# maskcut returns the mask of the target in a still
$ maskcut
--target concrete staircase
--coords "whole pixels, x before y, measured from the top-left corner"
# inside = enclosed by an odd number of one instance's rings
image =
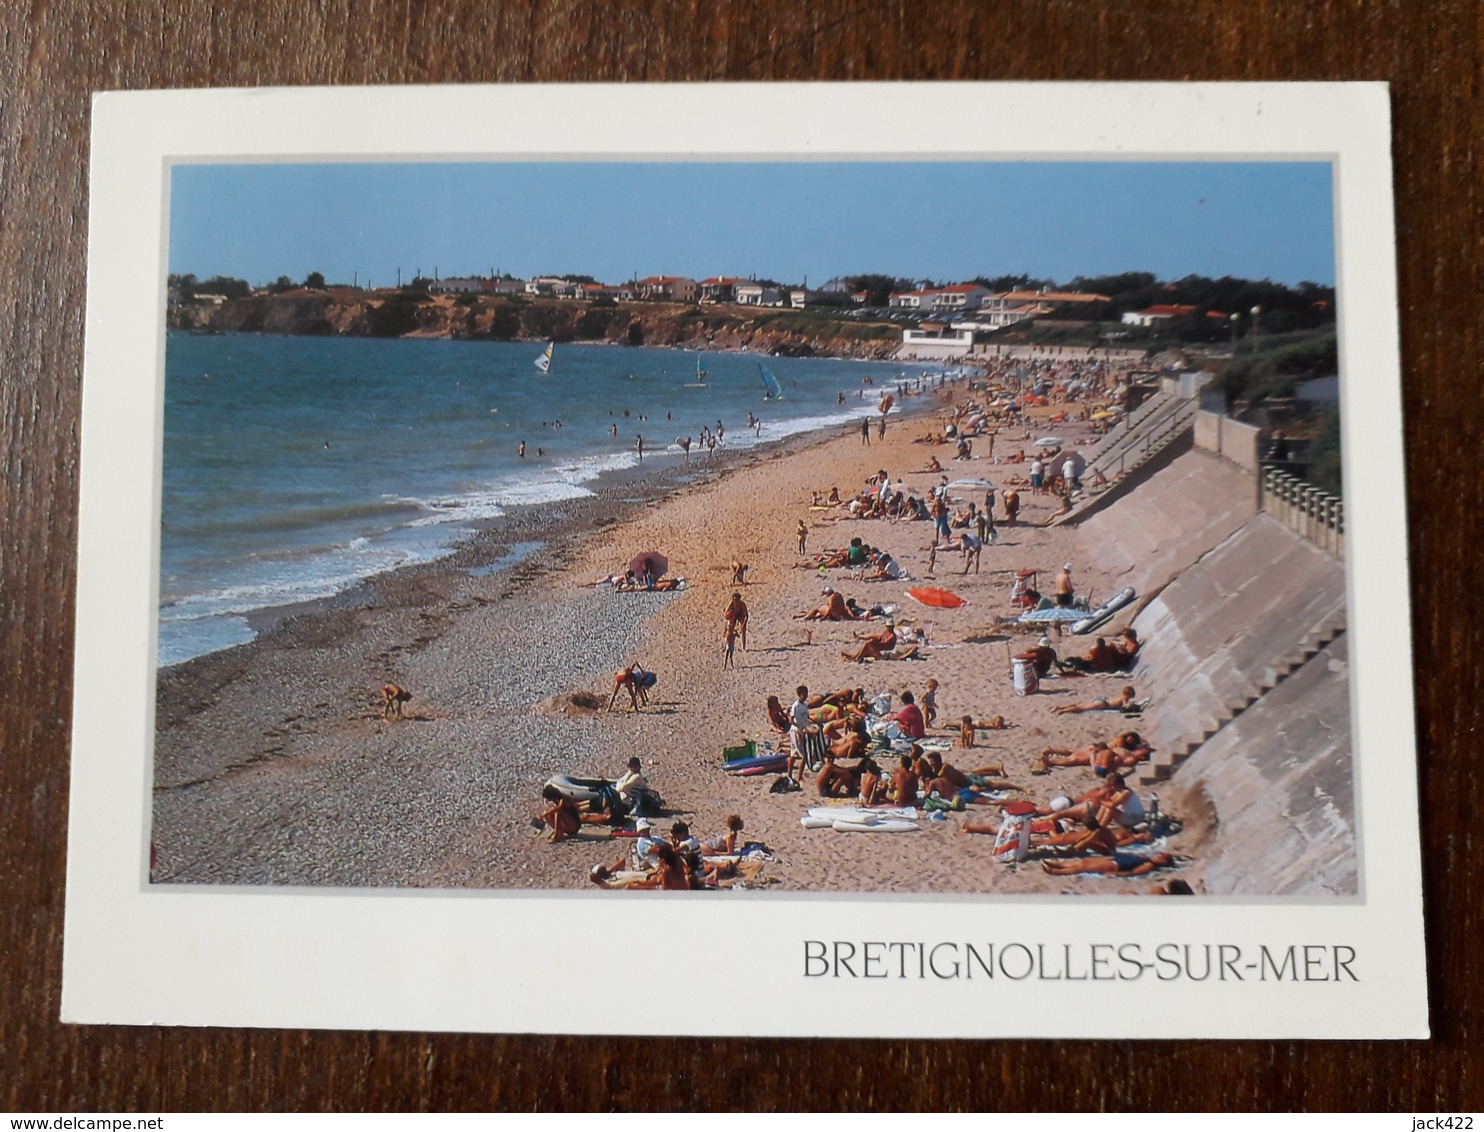
[[[1255,514],[1222,542],[1195,560],[1155,595],[1133,621],[1144,644],[1131,682],[1154,701],[1143,731],[1156,750],[1152,761],[1139,768],[1143,782],[1167,779],[1184,761],[1346,631],[1344,569],[1331,558],[1264,514]]]
[[[1138,782],[1143,787],[1166,781],[1192,755],[1271,691],[1290,677],[1344,633],[1347,628],[1342,610],[1308,632],[1299,648],[1264,670],[1260,683],[1249,692],[1227,702],[1219,718],[1203,717],[1198,734],[1176,744],[1172,749],[1155,751],[1149,762],[1139,765]]]
[[[1134,478],[1139,471],[1164,454],[1171,446],[1191,434],[1198,403],[1161,392],[1152,397],[1101,441],[1092,451],[1082,475],[1084,493],[1076,499],[1070,512],[1057,517],[1053,525],[1060,525],[1077,520],[1094,507],[1100,509]],[[1099,473],[1109,482],[1096,490],[1090,486]]]

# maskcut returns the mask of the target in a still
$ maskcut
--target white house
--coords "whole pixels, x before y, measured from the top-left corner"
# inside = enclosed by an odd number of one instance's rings
[[[778,289],[753,282],[739,283],[735,291],[737,303],[741,305],[766,306],[778,306],[782,304],[782,295]]]
[[[938,288],[931,292],[931,304],[934,310],[952,311],[978,310],[991,293],[987,288],[976,284],[957,284]]]
[[[566,280],[556,277],[536,277],[526,282],[524,290],[526,294],[550,297],[569,293],[572,285]]]
[[[637,286],[638,293],[641,298],[660,301],[691,302],[695,300],[697,295],[697,284],[693,280],[683,277],[655,276],[639,280]]]
[[[747,281],[740,277],[711,277],[699,282],[699,298],[701,302],[721,303],[734,301],[738,285]]]
[[[511,279],[482,279],[480,283],[480,289],[483,293],[493,295],[510,295],[524,293],[526,284],[522,281]]]
[[[1121,320],[1123,324],[1134,326],[1148,327],[1188,315],[1194,311],[1196,307],[1185,305],[1155,305],[1140,311],[1123,313]]]
[[[889,297],[889,306],[894,308],[913,309],[925,309],[930,306],[934,292],[930,290],[916,290],[905,292],[892,292]]]
[[[438,280],[429,285],[429,291],[435,293],[479,293],[482,289],[483,280],[472,277],[451,277]]]

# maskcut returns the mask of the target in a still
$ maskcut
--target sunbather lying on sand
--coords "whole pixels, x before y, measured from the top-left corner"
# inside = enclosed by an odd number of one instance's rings
[[[708,854],[717,855],[734,855],[737,849],[738,834],[744,827],[743,819],[739,815],[733,814],[726,817],[725,822],[728,832],[721,838],[708,840],[705,845],[705,850]]]
[[[1108,826],[1116,823],[1130,828],[1141,823],[1145,816],[1143,805],[1137,794],[1127,788],[1124,778],[1119,772],[1110,772],[1105,783],[1096,787],[1073,800],[1071,805],[1059,811],[1050,806],[1038,807],[1036,816],[1051,817],[1066,821],[1084,821],[1090,817],[1096,818],[1100,825]]]
[[[880,659],[896,647],[897,639],[894,622],[888,624],[881,632],[863,638],[858,632],[855,637],[863,643],[853,652],[842,652],[842,659],[857,663],[870,659]]]
[[[845,707],[865,703],[866,697],[863,688],[845,688],[828,694],[811,696],[808,705],[811,709],[830,704],[840,707]]]
[[[1135,688],[1127,685],[1119,696],[1111,698],[1102,698],[1075,704],[1058,706],[1052,709],[1055,714],[1069,714],[1108,710],[1123,711],[1134,705],[1136,697]]]
[[[589,874],[590,879],[600,887],[611,889],[646,889],[658,887],[659,882],[659,873],[657,869],[638,870],[625,868],[628,862],[626,857],[621,857],[610,865],[594,865]]]
[[[997,715],[988,720],[976,721],[970,716],[966,715],[962,719],[959,732],[959,747],[964,748],[976,748],[976,732],[980,730],[1003,730],[1008,726],[1002,716]]]
[[[972,771],[963,771],[943,761],[941,754],[934,752],[927,756],[930,777],[924,777],[922,789],[929,794],[936,792],[941,796],[948,797],[962,790],[971,788],[984,791],[1021,791],[1019,786],[1000,780],[1004,774],[1003,765],[987,765]]]
[[[1098,874],[1143,875],[1161,868],[1173,867],[1176,863],[1173,855],[1159,851],[1148,855],[1115,851],[1111,856],[1074,860],[1047,860],[1042,862],[1043,869],[1051,875],[1063,876],[1087,873]]]
[[[1098,777],[1104,777],[1114,772],[1122,773],[1136,767],[1138,763],[1149,757],[1152,749],[1136,732],[1125,732],[1112,742],[1094,741],[1090,746],[1079,749],[1044,747],[1030,773],[1039,775],[1048,773],[1051,767],[1090,766]]]
[[[882,552],[875,561],[873,566],[861,576],[863,581],[886,581],[897,580],[905,577],[906,573],[890,554]]]
[[[808,621],[853,621],[867,619],[852,612],[847,605],[842,595],[830,588],[826,601],[816,608],[794,615],[794,619],[800,619]]]

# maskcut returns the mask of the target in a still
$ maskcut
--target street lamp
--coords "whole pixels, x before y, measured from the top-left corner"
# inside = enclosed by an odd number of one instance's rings
[[[1240,312],[1231,314],[1229,318],[1231,326],[1232,334],[1233,356],[1235,358],[1238,346],[1239,328],[1241,316]]]
[[[1261,311],[1260,305],[1254,305],[1251,309],[1250,313],[1252,318],[1252,329],[1251,333],[1252,341],[1252,351],[1255,355],[1258,349],[1259,319]]]

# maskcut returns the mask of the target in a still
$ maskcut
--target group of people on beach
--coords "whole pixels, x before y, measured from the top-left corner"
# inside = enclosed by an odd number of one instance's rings
[[[1130,779],[1153,754],[1149,742],[1128,724],[1141,706],[1133,686],[1056,706],[1056,716],[1103,712],[1124,714],[1124,726],[1082,745],[1045,745],[1017,775],[1004,762],[975,757],[985,737],[1015,730],[1002,714],[958,711],[939,719],[939,681],[932,680],[873,695],[856,685],[821,694],[799,684],[787,706],[782,695],[766,696],[765,715],[771,737],[762,747],[778,754],[779,784],[858,807],[966,814],[961,832],[994,835],[997,860],[1039,860],[1050,875],[1098,873],[1136,876],[1176,866]],[[1000,470],[998,487],[981,479],[972,498],[955,497],[943,460],[932,454],[924,466],[894,477],[881,468],[849,495],[836,486],[812,493],[813,518],[799,518],[790,535],[801,568],[849,575],[824,586],[818,604],[792,614],[795,620],[814,623],[877,622],[864,630],[852,626],[840,659],[853,665],[923,657],[927,635],[889,602],[843,593],[837,586],[910,579],[897,556],[855,534],[845,545],[809,552],[812,533],[822,525],[844,521],[924,522],[932,525],[926,572],[932,578],[939,550],[957,550],[962,574],[980,573],[983,551],[999,542],[998,510],[1011,528],[1021,519],[1021,493],[1059,496],[1068,508],[1074,494],[1086,490],[1085,461],[1057,440],[993,457],[995,442],[1018,428],[1030,439],[1025,412],[1036,405],[1042,425],[1090,427],[1084,402],[1094,392],[1114,403],[1128,390],[1128,374],[1096,358],[1006,358],[989,364],[986,389],[948,406],[940,427],[921,440],[952,448],[953,457],[991,460]],[[602,887],[682,889],[715,885],[736,865],[741,816],[729,815],[725,835],[704,845],[678,820],[667,838],[654,836],[636,764],[585,804],[554,791],[539,819],[555,841],[572,837],[586,824],[602,824],[631,842],[628,853],[592,869],[591,880]],[[1047,635],[1018,656],[1042,678],[1072,680],[1127,674],[1139,661],[1141,642],[1131,625],[1063,659]],[[737,588],[720,612],[724,670],[748,649],[749,605]],[[1086,787],[1040,802],[1030,799],[1031,778],[1087,773]],[[1070,608],[1076,597],[1070,561],[1057,574],[1045,605]],[[1013,597],[1018,613],[1043,601],[1022,579]],[[1008,855],[1000,850],[1009,830],[1022,838]],[[908,476],[934,476],[922,489],[907,486]],[[870,443],[873,417],[862,418],[862,443]],[[702,436],[714,444],[724,433],[719,424]]]

